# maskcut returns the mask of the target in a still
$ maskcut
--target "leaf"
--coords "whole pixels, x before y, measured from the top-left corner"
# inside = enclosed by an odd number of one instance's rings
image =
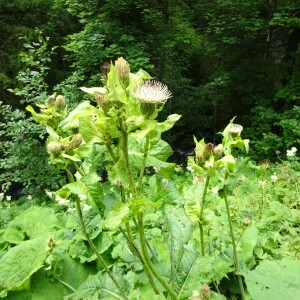
[[[253,255],[253,251],[255,246],[256,246],[258,239],[258,229],[255,227],[249,227],[244,231],[243,235],[240,240],[240,245],[242,249],[242,255],[241,255],[245,263],[246,262],[247,263]]]
[[[181,299],[184,299],[190,296],[192,290],[199,290],[203,283],[209,283],[213,281],[220,281],[224,277],[226,277],[231,267],[231,262],[224,261],[223,259],[218,256],[199,256],[198,252],[196,254],[194,249],[189,249],[184,255],[182,261],[182,267],[185,275],[179,295],[182,294]]]
[[[102,187],[100,181],[100,177],[94,172],[93,172],[86,175],[84,176],[78,181],[67,184],[61,188],[62,189],[57,192],[58,195],[63,195],[65,192],[65,190],[69,190],[70,192],[79,196],[84,195],[88,196],[87,197],[87,204],[97,209],[98,207],[102,207],[103,206],[102,201],[103,203],[103,192]]]
[[[300,261],[287,259],[281,259],[283,260],[266,261],[268,260],[263,261],[255,270],[249,272],[245,275],[245,279],[248,291],[250,293],[252,300],[258,300],[262,299],[267,300],[283,299],[296,300],[300,299]]]
[[[100,295],[102,299],[124,299],[119,296],[119,291],[107,273],[102,274],[100,271],[97,275],[89,275],[86,281],[81,284],[78,288],[75,293],[68,295],[67,298],[71,300],[92,299],[99,299]],[[126,285],[125,280],[121,278],[117,278],[118,282],[122,287]]]
[[[68,288],[58,281],[53,279],[46,276],[46,270],[41,269],[34,273],[31,278],[30,290],[24,290],[16,292],[9,292],[7,297],[4,299],[11,300],[45,300],[45,295],[50,295],[51,295],[51,298],[48,296],[47,299],[62,299],[71,292]]]
[[[181,260],[184,253],[185,247],[189,240],[191,231],[191,223],[185,213],[184,209],[176,207],[169,205],[165,205],[165,215],[168,225],[170,232],[170,240],[171,246],[170,244],[171,266],[171,276],[174,276],[177,271],[180,267]]]
[[[119,80],[119,77],[116,70],[115,66],[112,63],[110,67],[110,73],[109,71],[107,82],[107,86],[109,93],[109,100],[112,101],[119,101],[125,103],[127,102],[127,97],[126,93],[121,84]]]
[[[0,242],[5,241],[14,244],[20,244],[24,239],[24,235],[22,231],[15,229],[17,228],[12,228],[8,227],[8,228],[4,230],[3,236],[1,237]]]
[[[45,236],[30,240],[24,242],[19,245],[12,248],[0,259],[0,290],[8,291],[14,288],[18,288],[19,287],[28,280],[30,280],[31,275],[42,267],[46,258],[48,254],[49,248],[47,248],[47,238]]]
[[[199,222],[199,216],[201,207],[200,202],[201,204],[201,197],[203,193],[204,186],[203,182],[201,185],[201,183],[196,185],[186,186],[184,189],[184,196],[186,200],[184,207],[187,215],[193,223],[195,223]]]
[[[95,93],[106,94],[107,92],[106,88],[102,87],[94,87],[88,88],[84,87],[80,87],[81,90],[89,94],[90,94],[94,95]]]
[[[78,119],[87,116],[94,115],[98,115],[98,111],[94,106],[90,105],[90,103],[89,101],[85,101],[81,103],[71,112],[69,114],[65,119],[60,122],[59,127],[63,130],[65,131],[72,128],[78,121],[75,121]]]
[[[99,143],[103,142],[103,136],[99,131],[95,124],[94,124],[89,116],[84,117],[80,118],[79,129],[79,134],[80,132],[85,142],[90,143]]]
[[[32,206],[25,211],[14,219],[9,225],[9,227],[20,228],[26,233],[29,238],[34,238],[45,234],[46,233],[56,230],[59,224],[57,217],[53,209],[45,207]]]
[[[107,227],[108,228],[113,231],[119,227],[121,225],[124,218],[129,215],[130,212],[129,205],[128,203],[118,203],[118,204],[112,207],[109,212],[106,220],[105,223]]]

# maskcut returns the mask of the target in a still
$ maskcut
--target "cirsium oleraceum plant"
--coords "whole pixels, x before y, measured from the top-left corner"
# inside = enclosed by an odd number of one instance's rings
[[[117,277],[107,264],[98,249],[89,233],[84,220],[83,201],[93,210],[98,212],[102,219],[103,230],[109,230],[112,234],[120,232],[125,238],[132,253],[139,261],[143,269],[149,284],[156,294],[164,294],[173,299],[178,299],[176,291],[172,285],[157,269],[151,258],[154,254],[152,247],[146,237],[144,225],[144,211],[154,211],[161,206],[162,202],[154,202],[143,192],[148,179],[145,175],[145,170],[149,167],[155,168],[157,176],[164,178],[170,178],[175,165],[165,161],[172,153],[170,146],[160,138],[162,133],[170,129],[181,116],[175,114],[171,115],[163,122],[159,122],[155,119],[166,101],[171,97],[171,93],[165,85],[153,80],[149,74],[142,70],[131,74],[129,64],[124,58],[120,58],[104,70],[104,87],[81,87],[82,91],[90,95],[92,102],[88,101],[81,102],[73,111],[67,114],[66,99],[61,95],[54,95],[48,98],[44,104],[37,105],[40,109],[39,113],[31,106],[26,107],[36,121],[46,126],[49,135],[46,145],[52,163],[66,171],[69,183],[60,189],[56,194],[64,199],[71,199],[75,202],[83,232],[88,243],[123,298],[128,299],[126,287],[122,286]],[[99,158],[105,166],[111,187],[115,192],[118,201],[113,205],[108,205],[104,203],[105,194],[103,188],[103,184],[95,166],[99,165]]]
[[[237,256],[236,243],[232,223],[228,197],[228,177],[234,177],[234,172],[236,165],[236,159],[233,155],[234,147],[248,152],[249,146],[249,140],[241,138],[241,133],[243,129],[241,125],[233,123],[234,119],[233,118],[221,134],[223,136],[222,143],[216,146],[211,143],[205,143],[204,138],[198,142],[195,137],[194,140],[196,145],[195,150],[195,157],[189,157],[189,167],[196,175],[196,179],[201,177],[201,180],[196,180],[202,187],[202,194],[195,201],[188,201],[186,205],[186,211],[193,221],[198,224],[200,236],[201,255],[205,256],[205,246],[204,235],[205,225],[209,225],[204,215],[206,197],[211,179],[216,177],[220,182],[217,189],[222,190],[228,219],[228,224],[232,243],[233,255],[233,264],[237,273],[238,281],[242,300],[245,299],[244,289],[242,280],[239,274],[239,261]],[[219,176],[215,176],[217,172]]]

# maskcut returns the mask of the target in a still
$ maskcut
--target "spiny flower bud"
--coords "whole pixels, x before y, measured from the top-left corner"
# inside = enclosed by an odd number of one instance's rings
[[[101,71],[103,78],[104,83],[106,83],[108,76],[108,74],[110,70],[110,63],[106,62],[101,66]]]
[[[119,57],[115,62],[115,67],[120,78],[120,79],[125,86],[127,86],[129,82],[130,69],[130,65],[129,64],[123,57]]]
[[[203,284],[202,289],[201,287],[200,293],[201,299],[206,300],[210,298],[210,289],[208,284]]]
[[[47,99],[46,104],[49,108],[50,107],[54,106],[56,103],[56,101],[54,96],[51,96]]]
[[[65,97],[61,95],[58,95],[56,98],[56,99],[55,103],[58,108],[60,109],[64,109],[66,105],[65,102]]]
[[[224,149],[222,144],[218,144],[213,150],[214,153],[217,157],[218,158],[222,156]]]
[[[240,136],[241,133],[243,129],[243,126],[242,126],[238,124],[233,124],[228,128],[228,132],[233,136],[231,137],[236,137]]]
[[[51,141],[47,146],[48,151],[54,155],[55,156],[59,155],[63,149],[63,148],[60,142],[55,141]]]
[[[98,103],[100,107],[104,107],[108,105],[109,103],[108,99],[105,97],[106,96],[98,92],[94,92],[95,99],[97,103]]]
[[[249,218],[245,217],[244,219],[243,217],[242,223],[243,221],[243,225],[248,226],[251,222]]]
[[[82,143],[83,139],[81,134],[79,133],[73,136],[69,145],[65,147],[65,150],[71,150],[77,148]]]
[[[214,146],[215,145],[211,143],[207,143],[205,146],[203,153],[203,156],[205,159],[209,159],[211,154],[213,153]]]
[[[203,152],[199,151],[196,151],[196,163],[199,165],[203,165],[205,161],[205,159],[203,155]]]

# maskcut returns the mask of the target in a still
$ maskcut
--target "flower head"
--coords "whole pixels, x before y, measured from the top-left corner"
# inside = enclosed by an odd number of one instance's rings
[[[159,82],[152,80],[147,80],[143,81],[137,85],[135,91],[131,93],[133,96],[142,102],[152,104],[160,104],[172,97],[172,95],[167,86]]]
[[[238,124],[233,124],[228,128],[228,132],[234,137],[236,137],[240,136],[241,133],[243,129],[243,126],[242,126]]]

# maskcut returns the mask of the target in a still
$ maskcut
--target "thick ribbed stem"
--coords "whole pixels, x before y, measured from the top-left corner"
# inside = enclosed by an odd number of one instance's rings
[[[226,171],[224,181],[225,181],[224,190],[224,197],[225,203],[228,219],[229,226],[232,243],[233,251],[234,264],[237,272],[238,270],[239,272],[239,264],[237,254],[235,239],[234,234],[231,217],[229,205],[227,197],[227,190],[226,181],[228,177],[228,171]],[[245,300],[245,296],[243,284],[242,280],[241,275],[237,275],[242,300]]]
[[[156,270],[149,256],[147,249],[147,245],[144,230],[143,221],[143,217],[142,213],[139,212],[137,215],[138,221],[138,227],[143,255],[144,255],[147,266],[151,271],[152,273],[165,289],[166,291],[173,300],[177,300],[178,298],[176,294],[169,285],[164,279]]]
[[[207,192],[210,179],[209,175],[208,177],[207,175],[205,182],[204,188],[201,200],[200,209],[200,211],[198,217],[198,222],[200,233],[201,252],[202,256],[205,256],[204,237],[204,233],[202,221],[203,221],[203,215],[205,200]]]

